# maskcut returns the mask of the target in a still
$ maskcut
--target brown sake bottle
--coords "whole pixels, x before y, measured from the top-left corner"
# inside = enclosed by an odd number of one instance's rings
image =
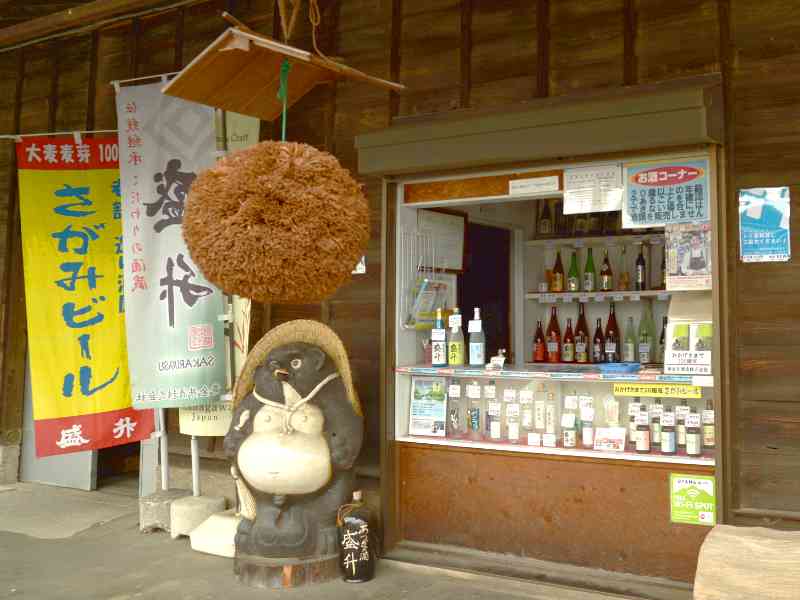
[[[556,260],[552,272],[550,290],[552,292],[564,292],[565,280],[565,275],[562,261],[560,251],[557,251]]]
[[[588,326],[586,322],[584,304],[579,302],[579,313],[575,331],[575,363],[586,363],[590,362],[590,343]]]

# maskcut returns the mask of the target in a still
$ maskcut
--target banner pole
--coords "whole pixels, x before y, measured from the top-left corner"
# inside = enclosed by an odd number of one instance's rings
[[[201,496],[200,489],[199,454],[199,441],[197,436],[193,435],[191,437],[191,453],[192,475],[192,486],[193,496],[197,497]]]
[[[161,459],[161,486],[163,491],[167,491],[169,488],[169,470],[168,447],[168,440],[166,428],[166,413],[164,408],[159,408],[158,411],[160,449]]]

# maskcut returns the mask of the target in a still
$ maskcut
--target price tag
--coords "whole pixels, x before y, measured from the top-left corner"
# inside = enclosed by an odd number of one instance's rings
[[[578,301],[582,303],[590,302],[589,301],[591,296],[587,293],[582,293],[578,295]]]
[[[635,419],[635,423],[637,426],[642,425],[649,425],[649,419],[647,414],[646,413],[644,414],[640,414],[636,415]]]
[[[541,303],[548,304],[554,303],[558,300],[556,300],[556,295],[554,294],[543,294],[539,299],[540,304]]]
[[[545,447],[552,447],[552,448],[556,447],[556,434],[546,434],[548,433],[542,435],[542,445]]]
[[[702,410],[702,420],[704,424],[713,424],[715,419],[714,410]]]
[[[462,324],[462,314],[454,314],[449,316],[449,326],[451,329],[457,327],[461,328]]]
[[[561,425],[563,428],[572,429],[575,425],[576,416],[575,413],[562,413]]]
[[[483,390],[485,398],[490,399],[495,399],[496,397],[496,386],[494,385],[485,385]]]
[[[511,403],[506,406],[506,413],[507,417],[515,419],[519,417],[520,411],[520,405],[516,403]]]
[[[431,329],[431,341],[446,341],[446,329]]]
[[[590,395],[581,395],[579,398],[579,405],[581,408],[588,407],[592,407],[593,405],[593,397]]]
[[[542,444],[542,437],[540,433],[536,432],[532,432],[527,434],[527,445],[532,446],[540,447]]]
[[[651,417],[662,417],[664,408],[662,404],[654,404],[650,406],[650,413]]]
[[[584,240],[575,240],[574,244],[573,244],[576,249],[583,248],[585,245]]]
[[[566,395],[564,398],[564,405],[565,409],[569,409],[576,410],[578,407],[578,395]]]
[[[631,294],[630,297],[631,301],[635,301],[637,302],[641,300],[641,297],[639,293],[633,293],[635,294]]]
[[[660,293],[658,294],[657,295],[657,300],[664,301],[668,300],[670,295],[667,293]]]
[[[691,413],[686,416],[685,424],[687,428],[699,428],[701,424],[701,415],[696,413]]]
[[[504,390],[503,394],[503,398],[505,402],[514,402],[516,399],[516,390],[512,388],[508,388]]]
[[[674,427],[676,421],[674,412],[666,412],[661,415],[660,421],[663,428],[669,426]]]
[[[476,384],[467,384],[466,389],[467,397],[471,399],[480,399],[480,385]]]
[[[477,333],[481,332],[482,328],[482,320],[470,320],[468,323],[468,333]]]
[[[523,403],[531,403],[533,400],[533,390],[520,390],[519,395],[520,401]]]
[[[501,406],[499,402],[487,402],[487,414],[495,416],[500,416]]]
[[[606,294],[604,293],[597,293],[595,296],[595,301],[598,302],[604,302],[606,299]]]
[[[589,406],[585,406],[580,409],[581,420],[586,422],[590,422],[594,420],[595,413],[594,408]]]
[[[575,295],[571,293],[566,293],[562,295],[562,302],[567,303],[573,302],[575,297]]]
[[[612,297],[613,301],[618,302],[622,302],[624,299],[624,295],[622,294],[613,294]]]
[[[638,415],[641,411],[641,403],[638,403],[632,402],[628,404],[628,416],[634,416]]]
[[[460,384],[450,384],[448,387],[448,396],[451,398],[461,398],[461,388]]]
[[[679,419],[684,418],[689,414],[691,410],[689,406],[681,405],[677,405],[674,410],[677,418]]]

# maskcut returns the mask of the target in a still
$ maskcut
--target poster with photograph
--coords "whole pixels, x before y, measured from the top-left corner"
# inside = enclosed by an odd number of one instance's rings
[[[743,262],[785,262],[791,259],[790,238],[790,192],[788,187],[778,187],[740,189],[739,194],[740,256]]]
[[[445,378],[439,377],[412,377],[409,425],[409,435],[415,435],[441,437],[445,437],[447,395]]]
[[[665,352],[665,361],[664,373],[671,374],[710,375],[712,366],[713,326],[711,322],[678,322],[669,322],[666,335],[667,341]]]
[[[707,223],[685,224],[667,225],[665,229],[666,239],[666,268],[667,290],[673,291],[688,290],[710,290],[712,276],[711,225]]]

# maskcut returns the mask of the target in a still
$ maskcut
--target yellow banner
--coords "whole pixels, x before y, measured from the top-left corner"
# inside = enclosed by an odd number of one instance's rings
[[[702,397],[702,392],[701,387],[687,384],[659,383],[655,382],[649,383],[614,383],[614,396],[669,398],[691,398],[698,399]]]
[[[92,158],[93,165],[80,165],[80,153],[59,151],[70,144],[57,145],[50,139],[54,153],[50,162],[46,153],[47,139],[37,145],[34,140],[27,140],[17,152],[24,158],[39,157],[42,166],[20,164],[19,177],[21,219],[34,417],[38,420],[102,413],[130,407],[131,403],[125,337],[123,294],[121,279],[122,239],[119,176],[116,160],[104,146],[86,140],[84,156],[105,152],[114,163],[107,166]],[[56,159],[64,163],[60,169]]]

